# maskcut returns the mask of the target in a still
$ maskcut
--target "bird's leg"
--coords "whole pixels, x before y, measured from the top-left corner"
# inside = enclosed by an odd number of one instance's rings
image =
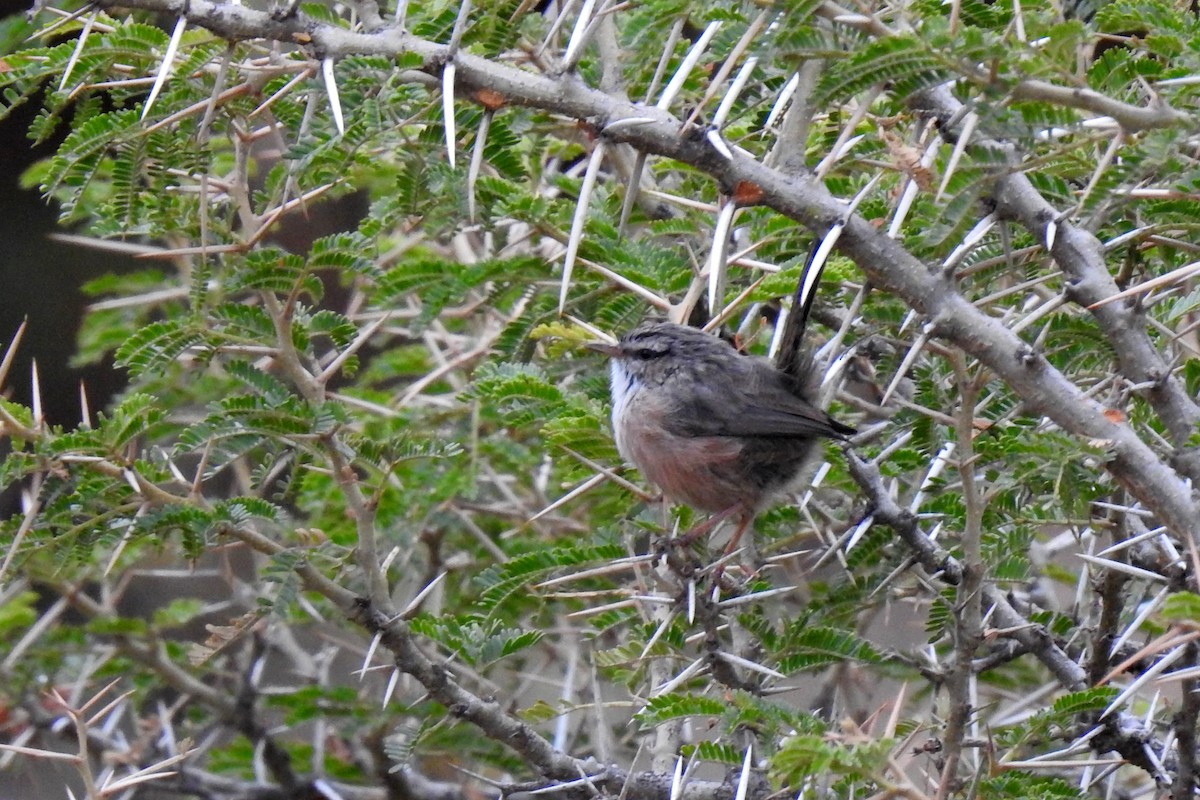
[[[722,553],[728,555],[736,550],[741,539],[750,527],[754,519],[754,514],[747,511],[743,508],[743,513],[734,532]],[[740,504],[735,508],[742,508]]]
[[[659,558],[664,558],[675,573],[685,579],[690,579],[704,567],[690,552],[691,545],[700,539],[707,536],[729,517],[743,509],[740,503],[717,513],[678,536],[665,538],[656,547]]]
[[[688,547],[699,539],[712,533],[719,525],[732,516],[744,510],[743,504],[738,503],[722,511],[717,513],[679,536],[668,540],[668,545],[675,546]],[[748,523],[741,523],[734,535],[734,541],[740,537]]]

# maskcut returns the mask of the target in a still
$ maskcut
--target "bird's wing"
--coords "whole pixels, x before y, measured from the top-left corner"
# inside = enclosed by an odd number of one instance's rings
[[[834,420],[803,397],[795,394],[789,389],[786,377],[767,362],[747,357],[738,369],[706,375],[691,396],[679,402],[672,415],[673,432],[689,436],[823,437],[842,438],[855,430]]]

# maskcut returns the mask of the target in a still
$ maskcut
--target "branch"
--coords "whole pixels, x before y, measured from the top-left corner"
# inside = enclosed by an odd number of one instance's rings
[[[1144,107],[1120,102],[1088,88],[1059,86],[1038,80],[1028,80],[1015,83],[1008,89],[1015,99],[1053,103],[1057,105],[1083,110],[1110,117],[1118,122],[1125,130],[1129,132],[1192,125],[1192,119],[1188,114],[1176,110],[1157,97]]]

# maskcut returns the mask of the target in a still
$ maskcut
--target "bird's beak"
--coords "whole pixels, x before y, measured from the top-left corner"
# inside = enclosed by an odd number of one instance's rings
[[[619,345],[613,343],[601,341],[594,341],[583,344],[588,349],[600,353],[609,357],[616,357],[621,356],[623,352]]]

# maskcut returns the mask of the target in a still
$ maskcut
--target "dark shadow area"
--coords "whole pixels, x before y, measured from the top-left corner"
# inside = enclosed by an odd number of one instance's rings
[[[31,370],[33,359],[37,361],[43,408],[47,419],[54,424],[71,426],[79,420],[79,383],[85,381],[92,408],[101,408],[124,381],[108,364],[75,369],[69,365],[75,350],[76,335],[86,302],[78,287],[88,280],[110,272],[140,268],[132,259],[89,251],[51,240],[50,235],[63,230],[58,224],[57,211],[35,190],[21,189],[20,176],[32,163],[53,153],[56,141],[34,146],[26,134],[38,104],[31,101],[15,109],[11,116],[0,122],[0,345],[7,346],[23,319],[29,320],[25,338],[4,388],[5,395],[25,405],[31,401]],[[0,2],[0,17],[26,12],[25,3]]]

